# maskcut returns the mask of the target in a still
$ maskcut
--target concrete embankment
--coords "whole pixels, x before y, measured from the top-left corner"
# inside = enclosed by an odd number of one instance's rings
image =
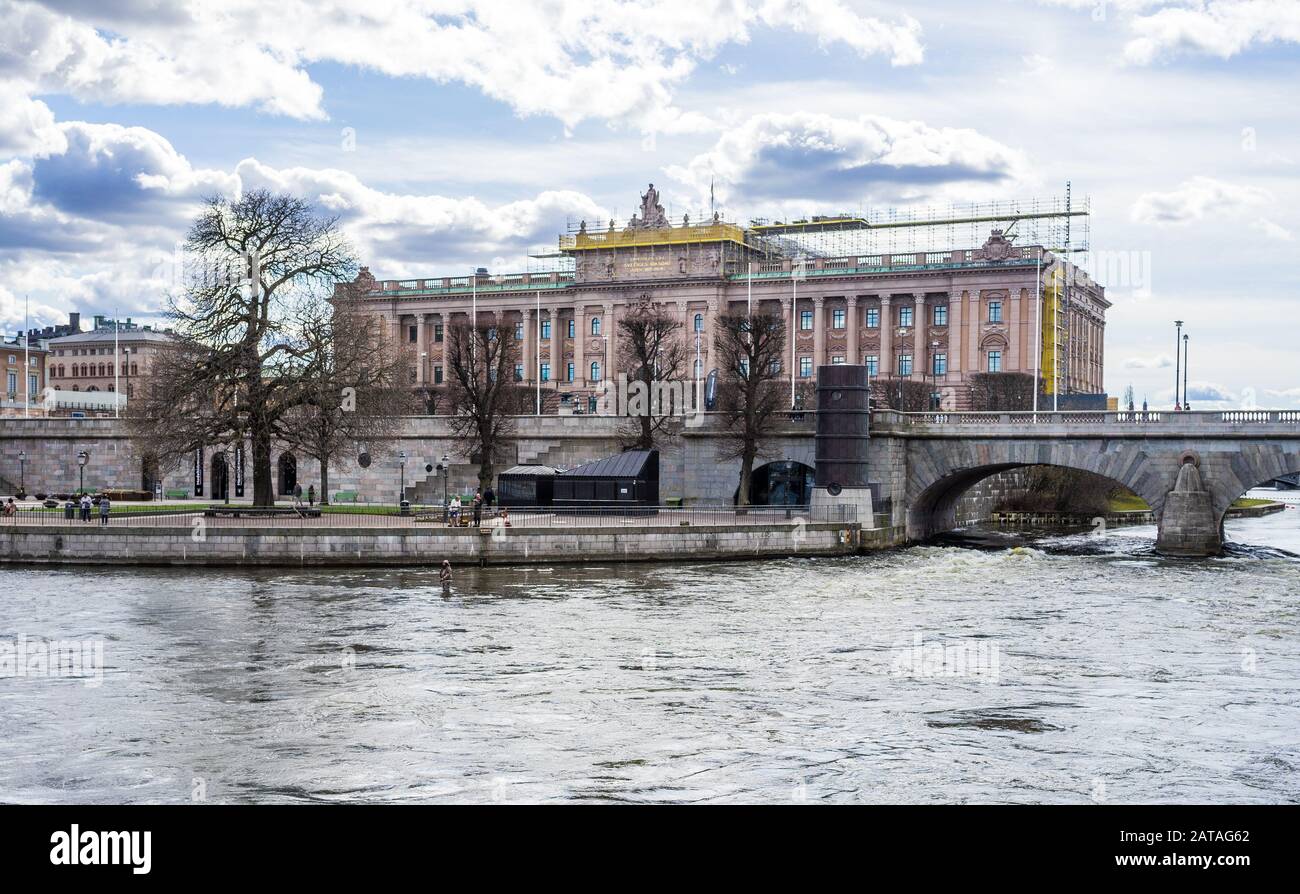
[[[455,564],[503,565],[621,561],[699,561],[725,559],[856,554],[863,539],[858,523],[818,523],[782,525],[684,525],[680,526],[524,528],[482,530],[439,528],[299,528],[264,526],[210,526],[198,538],[191,530],[172,527],[88,527],[79,525],[0,526],[0,561],[14,563],[71,564],[308,566],[435,565],[448,558]]]
[[[1001,527],[1076,526],[1083,527],[1095,525],[1100,517],[1109,526],[1140,525],[1156,524],[1154,513],[1149,510],[1132,510],[1108,513],[1102,516],[1056,511],[993,511],[989,517],[990,522]],[[1255,518],[1286,510],[1285,504],[1278,502],[1271,502],[1260,505],[1232,506],[1226,512],[1224,518]]]

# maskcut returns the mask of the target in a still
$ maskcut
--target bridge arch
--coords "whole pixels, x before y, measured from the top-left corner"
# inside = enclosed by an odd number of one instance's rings
[[[1088,472],[1111,480],[1129,489],[1145,500],[1159,519],[1172,480],[1167,470],[1154,468],[1140,442],[1129,444],[1101,441],[1094,444],[1059,441],[1015,442],[990,440],[922,441],[909,448],[909,473],[906,504],[906,530],[909,539],[924,539],[957,526],[956,510],[959,499],[975,484],[998,473],[1030,466],[1052,466]]]
[[[1265,442],[1258,444],[1242,444],[1241,449],[1230,454],[1212,455],[1202,465],[1203,472],[1210,466],[1204,477],[1206,486],[1212,496],[1212,506],[1222,535],[1225,514],[1233,503],[1250,490],[1264,485],[1276,478],[1300,472],[1300,449],[1288,449],[1292,445]]]

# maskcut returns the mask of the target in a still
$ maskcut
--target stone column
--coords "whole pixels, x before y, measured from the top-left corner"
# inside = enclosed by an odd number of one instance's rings
[[[426,385],[429,365],[427,332],[429,313],[419,313],[417,317],[417,384]]]
[[[617,328],[615,324],[615,305],[607,302],[604,306],[604,317],[602,323],[602,334],[604,335],[605,359],[602,365],[608,368],[602,370],[602,378],[606,378],[612,382],[616,382],[618,365],[617,358],[618,349],[617,334]]]
[[[974,373],[984,371],[979,349],[979,334],[982,323],[981,316],[981,306],[979,290],[974,290],[967,295],[967,330],[966,335],[968,363],[967,368],[969,372]]]
[[[891,296],[887,294],[880,296],[880,352],[878,368],[879,377],[886,378],[896,375],[896,366],[894,362],[892,346],[894,327],[891,304]]]
[[[813,299],[814,308],[813,331],[814,338],[813,357],[813,373],[815,378],[819,366],[826,363],[825,348],[826,341],[824,328],[825,324],[824,297],[818,296]]]
[[[962,362],[963,346],[961,335],[962,331],[963,313],[962,297],[960,292],[948,293],[948,339],[947,348],[949,373],[960,374],[965,367]]]
[[[550,371],[552,382],[558,383],[563,381],[563,352],[561,347],[563,343],[564,333],[561,327],[561,321],[558,307],[552,307],[547,309],[551,326],[551,336],[549,345]]]
[[[847,336],[847,349],[846,364],[855,364],[859,363],[859,319],[856,296],[851,295],[847,297],[846,324],[848,329]]]
[[[915,304],[914,309],[914,325],[913,378],[924,381],[929,372],[928,364],[929,360],[929,348],[926,337],[928,332],[928,321],[926,317],[928,310],[925,293],[914,293]]]
[[[440,348],[441,365],[443,369],[443,378],[444,384],[448,381],[450,372],[448,362],[448,348],[450,337],[450,314],[446,312],[442,312],[437,315],[443,329],[443,337]]]
[[[523,311],[524,323],[524,341],[523,360],[525,373],[524,377],[525,381],[534,382],[538,380],[539,376],[538,358],[536,341],[537,337],[537,312],[535,308],[529,308]]]
[[[704,350],[706,376],[709,369],[716,366],[714,347],[715,334],[714,330],[718,312],[718,302],[715,298],[708,302],[705,318],[705,327]]]
[[[573,340],[574,346],[575,385],[586,383],[588,375],[585,360],[586,315],[584,306],[574,305],[575,336]]]

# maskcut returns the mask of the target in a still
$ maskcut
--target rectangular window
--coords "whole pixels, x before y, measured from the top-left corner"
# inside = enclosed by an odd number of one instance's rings
[[[516,382],[523,381],[524,375],[524,364],[516,364],[514,376]]]
[[[933,311],[933,326],[947,326],[948,306],[945,304],[939,304],[934,306]]]
[[[846,308],[835,308],[832,313],[832,323],[833,329],[842,329],[846,328],[847,312]]]
[[[868,308],[866,311],[866,324],[867,328],[879,328],[880,322],[880,312],[879,308]]]
[[[832,365],[843,365],[845,362],[845,356],[832,356]]]
[[[571,362],[567,364],[566,375],[566,381],[570,383],[574,381],[575,371],[575,364]]]
[[[12,372],[8,372],[8,383],[7,392],[14,395],[17,391],[17,380],[16,373]]]
[[[1000,323],[1002,320],[1002,303],[999,301],[990,301],[988,305],[989,323]]]
[[[781,374],[782,368],[780,360],[773,360],[770,364],[770,373],[774,376],[778,376]]]
[[[932,371],[935,376],[946,375],[946,353],[936,353],[933,357]]]
[[[800,312],[800,330],[805,331],[809,331],[813,329],[814,312],[810,310]]]
[[[443,384],[443,368],[440,364],[434,367],[434,384]]]
[[[913,359],[911,354],[901,354],[898,359],[898,374],[901,376],[910,376],[912,373]]]
[[[799,357],[799,373],[801,378],[810,378],[812,374],[812,359],[809,357]]]
[[[866,359],[866,363],[865,363],[869,376],[874,378],[878,376],[879,364],[879,359],[877,355],[869,355]]]
[[[988,360],[988,373],[1001,372],[1002,360],[1002,355],[1000,351],[989,351],[987,356]]]
[[[748,360],[742,358],[740,361],[740,375],[742,379],[747,379],[749,375],[749,364]]]
[[[524,340],[524,323],[521,321],[515,323],[515,340],[520,341]]]
[[[899,312],[900,316],[899,327],[906,328],[913,326],[913,317],[914,307],[900,307]]]
[[[546,320],[541,323],[541,339],[548,340],[551,338],[551,329],[552,325],[550,320]]]
[[[441,343],[444,339],[444,328],[443,324],[439,323],[434,325],[434,339],[436,343]]]
[[[408,341],[415,344],[418,340],[418,326],[408,326]]]
[[[567,338],[575,338],[575,321],[572,317],[568,320],[567,331]]]
[[[542,363],[540,367],[540,380],[544,383],[550,381],[550,363]]]

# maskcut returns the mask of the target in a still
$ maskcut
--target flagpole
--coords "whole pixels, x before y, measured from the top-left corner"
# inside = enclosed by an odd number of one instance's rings
[[[540,290],[536,291],[536,317],[535,321],[536,331],[536,354],[535,361],[536,387],[536,415],[541,416],[541,382],[540,371],[541,363],[540,359],[541,355],[541,341]]]
[[[1036,321],[1035,356],[1036,355],[1033,406],[1034,420],[1036,423],[1039,404],[1039,393],[1041,376],[1042,309],[1041,267],[1042,247],[1038,246],[1036,269],[1035,315]]]
[[[119,369],[120,356],[118,344],[118,310],[115,306],[113,323],[114,327],[114,359],[113,364],[114,374],[115,418],[120,418],[120,404]]]
[[[31,385],[30,342],[29,295],[25,293],[24,304],[24,374],[27,378],[24,384],[25,397],[24,418],[29,416],[31,397]]]

